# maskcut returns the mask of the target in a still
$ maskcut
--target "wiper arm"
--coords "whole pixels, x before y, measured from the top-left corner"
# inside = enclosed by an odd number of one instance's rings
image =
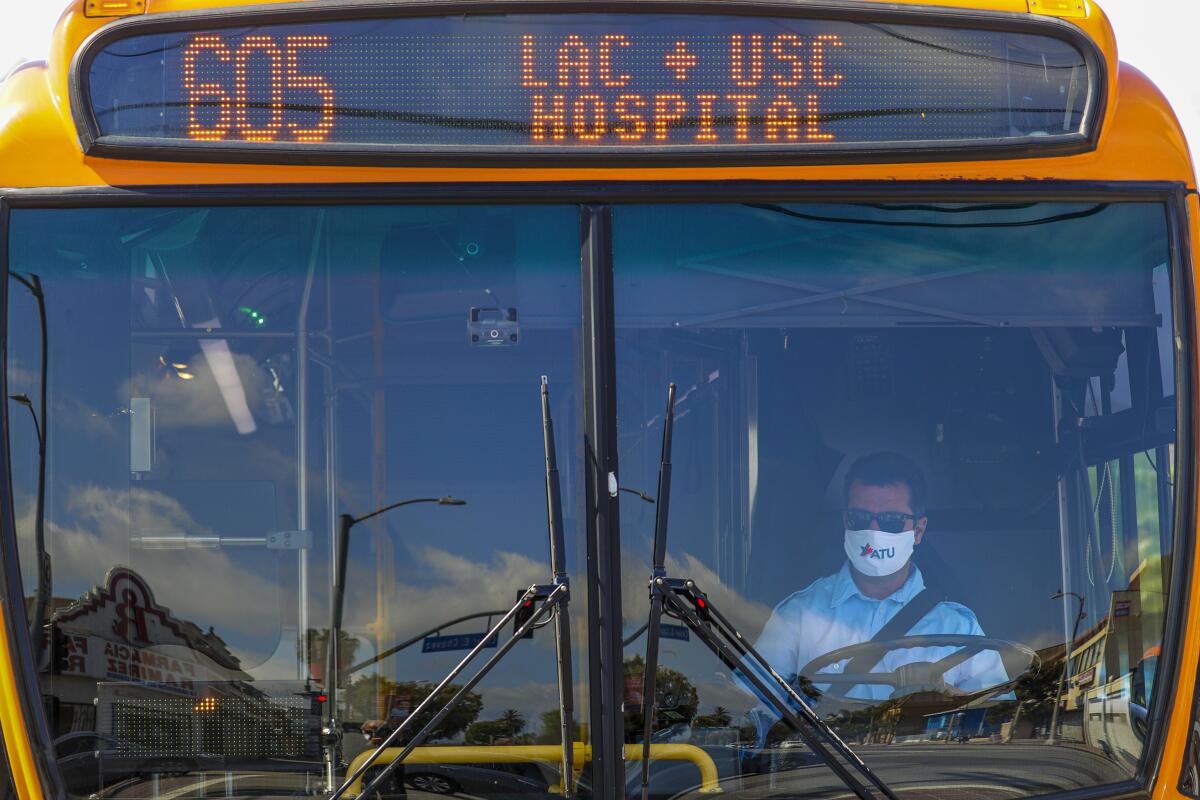
[[[571,641],[568,612],[569,590],[569,579],[565,566],[565,536],[562,524],[562,500],[553,426],[549,403],[548,378],[542,375],[540,387],[546,469],[547,518],[553,586],[564,592],[554,617],[560,713],[559,717],[562,749],[562,773],[560,784],[563,797],[570,798],[573,793],[573,679]]]
[[[330,795],[328,800],[339,800],[375,763],[437,699],[509,622],[515,620],[515,631],[484,664],[480,667],[403,747],[359,792],[359,797],[373,797],[415,748],[421,745],[461,701],[521,639],[550,614],[554,614],[556,639],[562,761],[561,793],[566,799],[573,795],[573,695],[570,633],[568,612],[569,580],[565,566],[565,542],[562,524],[562,501],[548,391],[548,379],[543,375],[540,385],[543,432],[546,462],[545,477],[548,528],[552,583],[530,586],[521,593],[516,602],[479,642],[443,679],[438,685]],[[344,576],[344,568],[339,564],[340,574]],[[538,600],[542,600],[541,606],[533,607]]]
[[[641,772],[642,800],[649,800],[649,754],[655,718],[656,698],[656,676],[664,595],[653,588],[665,581],[666,531],[669,513],[669,494],[672,465],[670,460],[675,409],[676,384],[670,382],[664,423],[659,472],[654,539],[652,549],[652,565],[650,601],[650,615],[646,626],[647,636],[644,665],[642,701],[644,722]]]
[[[21,283],[35,297],[39,319],[41,346],[39,414],[34,412],[32,402],[26,395],[14,395],[11,399],[27,407],[32,415],[38,442],[38,472],[35,517],[35,553],[37,573],[37,580],[31,617],[29,621],[30,642],[35,668],[40,669],[45,646],[44,631],[47,621],[47,607],[52,588],[51,560],[47,549],[45,537],[45,513],[48,422],[47,412],[48,364],[48,328],[44,293],[40,277],[32,272],[28,277],[11,272],[9,276]]]
[[[673,382],[669,385],[661,456],[650,584],[650,604],[643,684],[642,800],[649,799],[649,758],[655,711],[656,676],[662,614],[666,612],[679,619],[730,669],[740,672],[762,698],[766,699],[811,748],[860,800],[877,800],[867,783],[889,800],[898,800],[894,793],[779,674],[712,603],[693,580],[667,577],[665,566],[671,471],[671,455],[676,387]],[[770,687],[761,675],[770,675]]]

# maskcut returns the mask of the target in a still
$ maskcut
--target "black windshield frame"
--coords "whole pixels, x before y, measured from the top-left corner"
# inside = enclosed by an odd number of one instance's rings
[[[493,203],[577,203],[582,211],[580,237],[583,290],[585,421],[589,466],[586,471],[588,574],[581,577],[596,608],[621,609],[619,561],[596,556],[617,551],[620,540],[618,501],[603,488],[608,471],[619,475],[616,450],[615,345],[611,236],[612,205],[631,202],[679,205],[700,202],[947,202],[1136,201],[1161,203],[1166,210],[1176,356],[1177,442],[1191,441],[1194,400],[1191,388],[1196,373],[1195,299],[1185,185],[1172,183],[1092,182],[1064,181],[1000,186],[974,181],[893,183],[865,182],[619,183],[296,185],[259,186],[26,189],[0,191],[0,271],[8,274],[9,216],[14,208],[75,208],[246,205]],[[1158,779],[1170,715],[1179,686],[1186,604],[1193,583],[1188,569],[1172,569],[1159,681],[1151,708],[1146,741],[1134,780],[1045,795],[1057,800],[1146,796]],[[34,759],[47,797],[69,799],[57,767],[24,617],[9,613],[3,619]],[[0,488],[8,508],[0,518],[0,550],[5,562],[0,574],[0,597],[9,609],[23,607],[24,598],[13,509],[9,427],[11,403],[0,410],[4,457],[0,465]],[[590,614],[589,699],[593,709],[619,708],[621,675],[610,666],[621,663],[621,629],[604,630],[600,614]],[[594,788],[598,796],[618,796],[624,785],[622,728],[614,710],[594,718]],[[1194,553],[1194,458],[1186,447],[1177,451],[1174,542],[1177,553]],[[6,278],[0,297],[7,315],[9,282]],[[616,587],[601,598],[600,584]]]
[[[913,8],[884,6],[871,2],[793,4],[775,0],[738,0],[731,2],[652,0],[510,0],[489,4],[485,12],[460,2],[426,0],[400,5],[369,0],[319,0],[311,3],[290,3],[250,8],[231,16],[228,11],[186,11],[123,19],[98,30],[78,50],[68,75],[70,103],[83,153],[108,158],[197,162],[332,165],[498,166],[517,168],[535,166],[609,166],[633,163],[671,165],[810,164],[890,163],[1063,156],[1095,150],[1109,103],[1110,68],[1098,46],[1076,26],[1062,19],[1018,13],[932,7]],[[1084,105],[1082,132],[1062,135],[894,146],[873,143],[819,150],[781,146],[746,153],[704,147],[677,153],[653,147],[623,147],[612,153],[531,152],[524,147],[360,146],[296,147],[279,143],[240,143],[202,142],[166,144],[160,139],[103,136],[91,104],[89,74],[97,53],[120,39],[144,34],[177,32],[202,26],[215,29],[281,22],[321,21],[389,17],[418,17],[515,13],[578,14],[590,12],[765,16],[933,26],[1040,35],[1062,41],[1077,49],[1087,64],[1090,94]]]

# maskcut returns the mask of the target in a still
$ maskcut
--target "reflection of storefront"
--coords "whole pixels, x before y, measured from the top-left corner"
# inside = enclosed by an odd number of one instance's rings
[[[1064,689],[1063,710],[1067,712],[1082,710],[1084,694],[1097,684],[1103,682],[1104,667],[1103,658],[1110,618],[1106,615],[1099,623],[1081,634],[1072,650]]]
[[[1169,558],[1143,560],[1130,580],[1128,590],[1111,592],[1107,612],[1093,627],[1079,633],[1071,650],[1061,707],[1061,737],[1082,741],[1132,763],[1136,761],[1144,740],[1147,711],[1152,693],[1160,647],[1159,638],[1162,627],[1163,579],[1169,572]]]
[[[60,605],[51,617],[50,674],[43,676],[43,692],[53,698],[55,735],[92,729],[119,742],[158,754],[214,753],[237,758],[315,754],[315,696],[299,681],[254,683],[218,634],[174,617],[169,609],[157,603],[148,584],[134,571],[119,566],[108,573],[103,584],[76,602]]]
[[[867,724],[866,735],[861,738],[863,742],[880,744],[929,739],[934,730],[947,726],[966,710],[971,710],[973,720],[976,708],[985,712],[997,703],[986,696],[965,704],[962,696],[948,695],[936,692],[918,692],[863,709],[857,716],[865,717]]]
[[[998,704],[996,700],[968,703],[952,709],[926,715],[924,738],[935,741],[966,741],[973,738],[988,737],[1002,733],[1002,723],[1009,715],[1005,715],[1003,719],[996,715],[989,715],[989,711]]]
[[[1147,559],[1141,563],[1131,579],[1127,590],[1111,592],[1108,613],[1091,628],[1078,634],[1072,648],[1068,676],[1064,689],[1063,710],[1068,711],[1083,711],[1087,704],[1087,698],[1109,682],[1127,676],[1132,677],[1134,695],[1147,702],[1152,690],[1155,663],[1159,646],[1163,597],[1162,590],[1164,577],[1169,573],[1170,557]]]

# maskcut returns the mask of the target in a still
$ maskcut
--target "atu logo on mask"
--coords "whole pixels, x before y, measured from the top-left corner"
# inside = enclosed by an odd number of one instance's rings
[[[895,557],[896,552],[894,547],[876,549],[870,543],[863,545],[860,555],[864,557],[881,560]]]

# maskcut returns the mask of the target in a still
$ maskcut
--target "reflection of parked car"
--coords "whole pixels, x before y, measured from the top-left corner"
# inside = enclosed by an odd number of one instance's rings
[[[540,761],[524,761],[509,763],[439,764],[409,763],[404,766],[403,790],[392,780],[373,800],[402,800],[408,790],[433,794],[486,797],[490,800],[546,800],[562,797],[556,790],[559,782],[559,764]],[[652,762],[650,770],[650,796],[656,800],[663,800],[699,789],[701,773],[693,763],[661,760]],[[738,752],[727,747],[703,747],[715,761],[720,777],[730,777],[737,774]],[[641,762],[631,760],[626,763],[626,798],[641,798]],[[591,795],[590,777],[591,763],[580,764],[583,774],[577,778],[577,790],[580,795]],[[378,773],[378,768],[372,768],[365,773],[363,781],[364,786]]]
[[[523,797],[550,795],[550,787],[558,784],[558,772],[538,762],[446,765],[428,764],[413,764],[408,766],[405,783],[413,789],[438,794],[454,794],[461,793],[492,798],[518,794]]]
[[[118,741],[111,737],[91,732],[79,732],[62,736],[54,742],[56,758],[68,790],[72,794],[90,794],[119,781],[131,779],[146,779],[153,775],[181,775],[196,772],[224,770],[224,762],[221,756],[201,754],[193,755],[166,755],[155,753],[135,743]]]

